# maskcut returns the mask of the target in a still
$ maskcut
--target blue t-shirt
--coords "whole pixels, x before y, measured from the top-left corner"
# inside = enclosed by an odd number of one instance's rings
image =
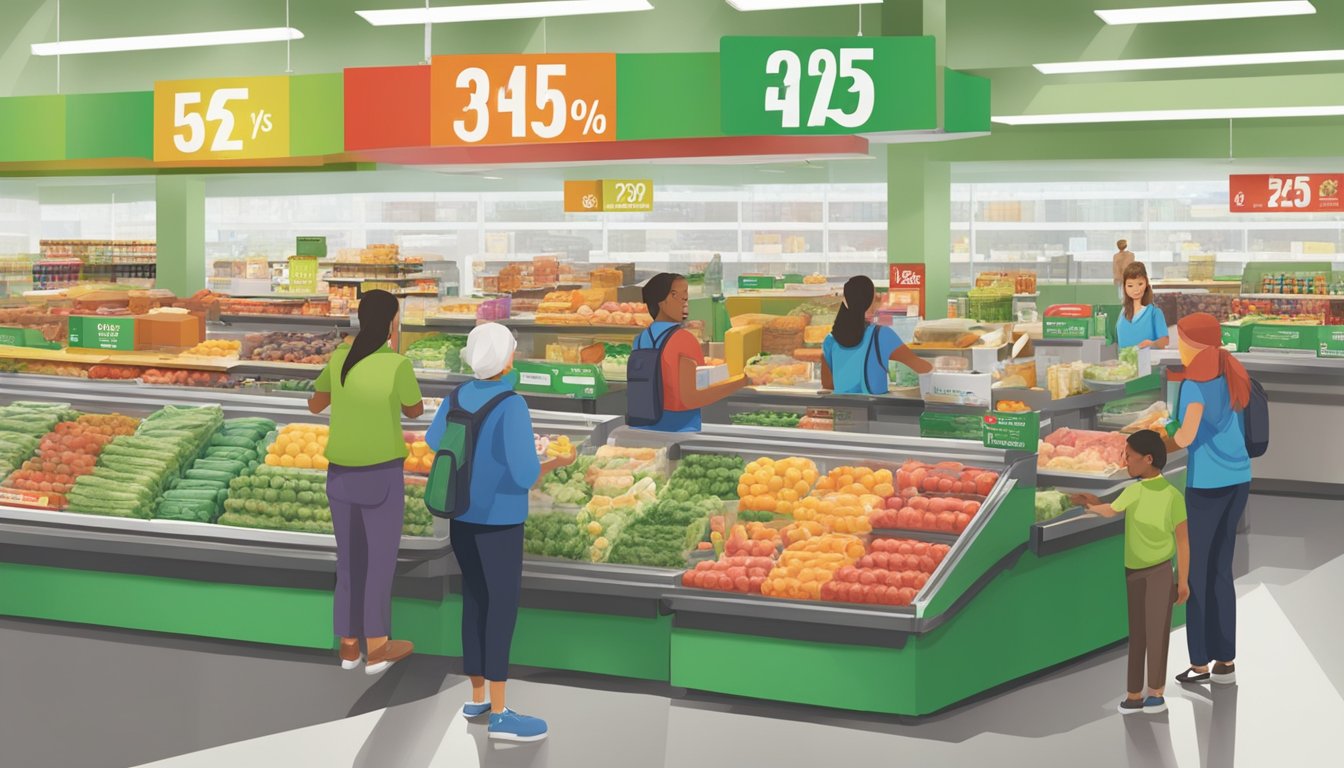
[[[534,436],[528,406],[521,396],[505,398],[484,420],[472,455],[471,504],[467,512],[457,519],[466,523],[505,526],[523,523],[528,517],[528,494],[540,475],[540,460],[536,454]],[[455,391],[461,408],[474,413],[493,397],[512,388],[512,382],[474,380],[463,384]],[[425,439],[431,450],[438,451],[445,430],[449,407],[446,399],[436,412]]]
[[[1226,378],[1220,376],[1205,382],[1185,381],[1181,383],[1179,406],[1182,418],[1187,405],[1194,403],[1202,403],[1204,410],[1194,442],[1189,447],[1189,454],[1187,487],[1205,489],[1223,488],[1251,482],[1251,463],[1245,446],[1244,425],[1244,413],[1232,410]]]
[[[664,432],[698,432],[702,430],[702,417],[700,409],[676,410],[664,407],[662,418],[654,424],[639,428]],[[663,321],[655,321],[644,331],[637,335],[632,345],[632,349],[640,349],[651,348],[661,335],[679,324]],[[678,370],[679,362],[670,366],[666,357],[673,340],[669,339],[664,348],[665,359],[662,367],[664,398],[668,392],[677,390],[677,383],[668,379]]]
[[[1169,335],[1168,325],[1162,309],[1153,304],[1140,308],[1133,320],[1128,319],[1122,311],[1117,321],[1117,334],[1119,348],[1134,347],[1146,340],[1154,342]]]
[[[870,324],[856,347],[844,347],[832,335],[828,335],[823,342],[823,356],[831,371],[834,392],[838,394],[887,394],[889,387],[887,362],[893,354],[905,344],[892,328]],[[876,333],[876,352],[869,348]]]

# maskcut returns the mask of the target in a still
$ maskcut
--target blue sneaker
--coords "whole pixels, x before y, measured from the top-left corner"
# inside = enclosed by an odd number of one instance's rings
[[[492,705],[488,702],[478,704],[473,702],[467,702],[462,705],[461,712],[463,716],[469,719],[473,719],[478,718],[489,713]]]
[[[1157,714],[1167,711],[1167,706],[1164,697],[1150,696],[1143,701],[1143,712],[1146,714]]]
[[[501,740],[519,742],[535,742],[545,739],[548,734],[547,724],[542,719],[521,715],[506,708],[503,712],[496,714],[491,714],[488,730],[488,737],[493,740]]]

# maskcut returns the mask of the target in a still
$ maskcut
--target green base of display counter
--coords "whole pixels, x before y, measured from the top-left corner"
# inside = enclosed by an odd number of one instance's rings
[[[914,716],[930,714],[997,687],[1115,643],[1127,636],[1121,536],[1110,537],[1046,556],[1025,552],[944,622],[929,631],[893,639],[891,647],[823,642],[677,627],[673,616],[637,617],[523,607],[511,656],[515,665],[669,682],[673,686],[724,694],[845,709]],[[150,576],[0,563],[0,615],[319,649],[335,648],[330,629],[331,593],[314,590],[205,582]],[[441,602],[398,597],[393,605],[396,634],[416,643],[418,653],[459,656],[460,596],[450,593]],[[1178,608],[1175,624],[1183,623],[1185,613]]]

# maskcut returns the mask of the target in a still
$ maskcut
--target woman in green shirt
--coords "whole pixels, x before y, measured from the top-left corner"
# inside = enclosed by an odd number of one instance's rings
[[[404,516],[404,486],[403,463],[407,455],[400,417],[416,418],[423,413],[423,402],[411,361],[387,346],[397,327],[399,305],[395,295],[377,289],[363,295],[358,312],[361,329],[351,344],[339,346],[318,378],[308,409],[315,414],[331,407],[329,440],[324,453],[328,461],[327,493],[337,545],[337,576],[334,605],[334,629],[340,640],[340,658],[344,669],[354,669],[366,658],[366,674],[378,674],[413,651],[411,642],[389,639],[392,587]],[[364,637],[367,656],[362,658],[358,640]]]

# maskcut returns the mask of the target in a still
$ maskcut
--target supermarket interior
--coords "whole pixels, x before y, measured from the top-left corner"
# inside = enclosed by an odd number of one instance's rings
[[[810,766],[850,759],[1097,766],[1339,765],[1334,732],[1344,722],[1344,663],[1325,653],[1344,631],[1344,464],[1329,446],[1344,432],[1344,0],[6,0],[0,4],[0,766]],[[395,479],[387,503],[405,515],[387,540],[390,636],[415,652],[375,675],[375,637],[347,660],[340,630],[351,560],[375,570],[372,520],[384,508],[348,501],[352,473],[376,468]],[[518,480],[526,522],[475,516],[513,421],[482,414],[473,422],[464,393],[513,389],[531,415],[537,482]],[[478,612],[517,611],[504,635],[510,707],[547,721],[538,737],[509,708],[474,718],[482,640],[463,641]],[[403,360],[405,375],[375,397],[345,383],[364,366],[356,337]],[[518,560],[489,562],[481,529],[518,530]],[[517,343],[499,368],[475,329],[504,325]],[[391,449],[356,407],[391,408]],[[383,350],[377,312],[364,310],[395,296],[398,307]]]

